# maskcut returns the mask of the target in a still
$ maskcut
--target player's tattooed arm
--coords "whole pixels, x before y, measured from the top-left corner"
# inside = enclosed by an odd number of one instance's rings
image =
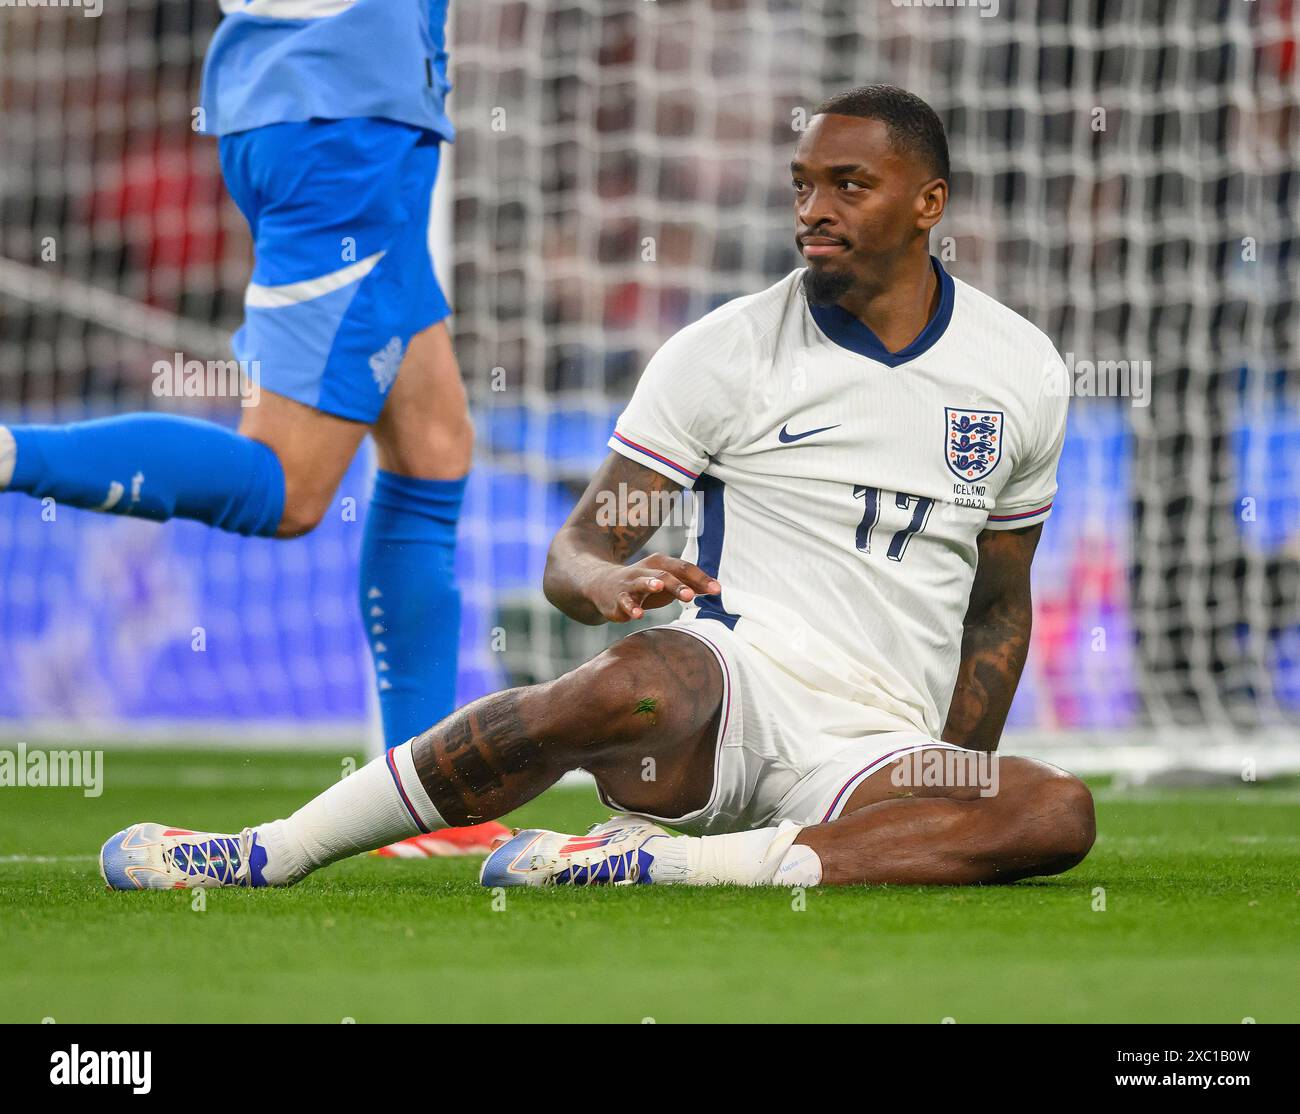
[[[680,486],[659,473],[611,451],[549,548],[543,587],[549,601],[568,616],[590,625],[639,619],[647,611],[677,601],[688,602],[699,594],[715,594],[721,590],[717,582],[696,566],[666,554],[653,552],[634,564],[626,564],[654,536],[660,525],[653,514],[628,515],[629,506],[656,508],[664,503],[655,495],[682,490]],[[635,493],[645,493],[645,500],[634,499]]]
[[[1032,620],[1030,565],[1043,527],[1039,524],[1019,530],[982,532],[978,539],[979,561],[965,618],[960,667],[942,739],[974,750],[993,751],[997,748],[1028,651]]]

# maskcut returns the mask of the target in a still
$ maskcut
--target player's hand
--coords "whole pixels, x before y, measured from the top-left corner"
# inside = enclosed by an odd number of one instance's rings
[[[621,623],[641,619],[647,611],[662,607],[672,602],[690,603],[697,595],[716,595],[722,591],[720,583],[695,565],[680,559],[656,553],[631,566],[612,566],[598,578],[589,591],[589,598],[606,620]]]

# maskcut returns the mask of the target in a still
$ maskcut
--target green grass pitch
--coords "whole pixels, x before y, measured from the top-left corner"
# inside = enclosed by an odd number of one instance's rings
[[[223,831],[282,815],[340,775],[340,756],[311,753],[176,750],[106,752],[103,796],[87,800],[78,789],[0,788],[0,1022],[250,1021],[631,1021],[1102,1022],[1300,1022],[1300,787],[1295,782],[1205,790],[1125,792],[1097,783],[1100,839],[1089,860],[1066,876],[1007,887],[968,889],[856,888],[807,891],[668,888],[506,891],[503,902],[476,884],[478,860],[394,861],[364,857],[336,865],[290,891],[211,891],[198,912],[191,893],[106,893],[94,857],[104,837],[143,819]],[[605,815],[590,789],[561,787],[521,810],[510,821],[578,831]]]

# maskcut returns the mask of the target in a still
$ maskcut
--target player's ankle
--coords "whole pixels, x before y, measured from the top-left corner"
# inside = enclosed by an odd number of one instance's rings
[[[764,885],[803,886],[820,884],[822,873],[820,858],[812,848],[793,843],[802,829],[786,820],[776,827],[706,837],[679,837],[655,841],[646,847],[655,855],[649,873],[653,882],[663,884],[760,886]]]
[[[294,884],[312,872],[314,866],[299,843],[292,837],[285,820],[276,820],[253,828],[254,839],[265,850],[266,860],[260,871],[264,884],[270,886],[286,886]]]

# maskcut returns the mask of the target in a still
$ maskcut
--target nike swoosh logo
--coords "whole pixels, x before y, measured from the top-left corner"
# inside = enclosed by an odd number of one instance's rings
[[[801,433],[793,434],[788,431],[788,423],[786,423],[779,432],[778,436],[780,441],[785,444],[789,444],[799,441],[816,434],[825,432],[839,427],[839,424],[822,427],[806,431]]]

